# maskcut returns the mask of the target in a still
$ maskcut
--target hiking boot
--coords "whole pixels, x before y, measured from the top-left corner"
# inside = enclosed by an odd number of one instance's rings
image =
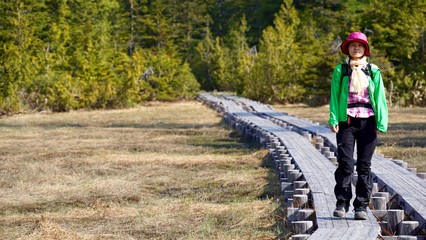
[[[356,210],[355,212],[354,219],[357,220],[367,220],[368,216],[367,217],[367,212],[363,210]]]
[[[349,210],[349,206],[337,206],[333,213],[334,218],[335,217],[344,218],[346,214]]]

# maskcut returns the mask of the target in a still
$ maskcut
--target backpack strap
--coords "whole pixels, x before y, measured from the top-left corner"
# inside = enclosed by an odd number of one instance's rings
[[[348,64],[347,63],[343,63],[342,65],[341,63],[341,68],[342,68],[341,72],[340,85],[341,87],[342,83],[343,77],[348,76],[349,76],[351,71]],[[362,70],[366,75],[371,77],[373,80],[373,73],[371,68],[371,64],[369,62],[366,69],[362,69]]]
[[[369,62],[368,65],[367,64],[369,73],[368,76],[370,76],[373,80],[374,78],[371,65]]]
[[[349,76],[349,67],[347,63],[343,63],[342,65],[341,63],[341,73],[340,82],[340,86],[342,85],[343,77],[348,76]]]
[[[362,69],[362,70],[366,75],[371,77],[372,79],[373,75],[372,77],[371,63],[370,65],[368,62],[367,67],[366,69]]]

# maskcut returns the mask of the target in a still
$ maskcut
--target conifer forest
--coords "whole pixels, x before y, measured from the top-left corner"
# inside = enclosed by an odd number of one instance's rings
[[[362,31],[368,36],[371,50],[370,61],[381,68],[389,106],[426,106],[426,59],[425,48],[426,4],[423,0],[195,0],[2,0],[0,6],[0,115],[23,111],[68,111],[76,109],[105,109],[130,107],[151,100],[171,101],[194,98],[199,91],[226,91],[266,103],[305,103],[312,106],[328,104],[330,80],[334,67],[346,58],[340,51],[340,44],[351,31]]]

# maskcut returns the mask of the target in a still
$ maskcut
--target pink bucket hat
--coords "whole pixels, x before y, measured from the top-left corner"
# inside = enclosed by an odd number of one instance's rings
[[[349,44],[352,42],[359,42],[363,44],[365,48],[365,52],[364,55],[366,56],[370,56],[370,50],[367,37],[366,36],[366,35],[361,32],[353,32],[351,33],[350,33],[347,39],[342,42],[341,47],[342,52],[346,55],[349,55],[348,48]]]

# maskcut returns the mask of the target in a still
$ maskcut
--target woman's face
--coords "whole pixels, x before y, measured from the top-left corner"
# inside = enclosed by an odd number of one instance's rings
[[[351,42],[348,47],[348,51],[351,58],[354,59],[359,59],[363,57],[365,52],[365,48],[363,44],[358,42]]]

